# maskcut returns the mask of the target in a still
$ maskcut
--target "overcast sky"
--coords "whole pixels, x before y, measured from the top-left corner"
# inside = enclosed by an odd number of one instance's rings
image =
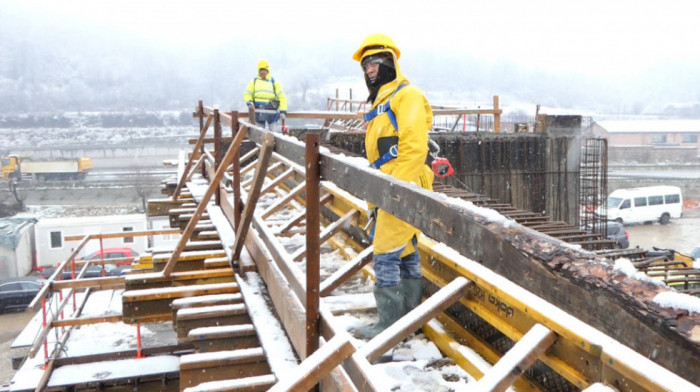
[[[404,53],[409,53],[411,48],[421,46],[441,50],[466,52],[493,59],[508,58],[520,64],[540,67],[561,72],[576,71],[592,75],[621,74],[645,69],[670,58],[679,62],[700,57],[700,46],[697,41],[700,36],[700,0],[649,1],[619,0],[556,1],[534,0],[456,0],[444,1],[434,0],[370,1],[366,0],[328,1],[257,0],[253,1],[213,0],[184,1],[172,0],[0,0],[0,11],[14,13],[17,17],[44,21],[39,23],[61,23],[65,21],[89,34],[90,28],[113,29],[185,48],[193,45],[216,46],[240,37],[255,43],[278,37],[290,45],[332,41],[341,46],[347,46],[348,58],[367,34],[379,31],[391,36]],[[49,15],[51,22],[46,22],[43,15]]]

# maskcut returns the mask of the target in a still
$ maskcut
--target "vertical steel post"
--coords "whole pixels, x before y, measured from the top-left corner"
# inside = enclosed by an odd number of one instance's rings
[[[214,171],[216,171],[220,165],[222,156],[221,141],[221,126],[219,109],[214,109]],[[219,206],[221,205],[220,194],[220,186],[215,193],[215,205]]]
[[[320,217],[320,152],[320,134],[307,134],[305,140],[306,146],[305,155],[306,169],[306,247],[307,251],[306,260],[306,358],[314,353],[319,347],[319,315],[320,271],[320,229],[319,225]]]
[[[199,100],[198,103],[199,130],[201,135],[204,128],[204,114],[203,101]],[[206,176],[206,172],[205,165],[201,165],[200,169],[201,171],[202,176]],[[204,144],[203,142],[200,149],[200,156],[204,156],[204,150],[205,152]]]

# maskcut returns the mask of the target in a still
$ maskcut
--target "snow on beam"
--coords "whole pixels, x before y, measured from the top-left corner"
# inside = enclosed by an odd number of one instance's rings
[[[700,335],[693,332],[700,327],[700,314],[662,306],[651,301],[658,294],[672,289],[633,279],[628,279],[622,273],[614,271],[611,264],[595,254],[527,228],[490,209],[476,207],[471,203],[422,189],[351,161],[347,157],[321,152],[321,177],[354,195],[371,203],[420,229],[425,235],[454,249],[464,256],[477,261],[557,306],[562,308],[646,356],[653,356],[654,360],[695,383],[700,384],[700,373],[689,370],[700,367]],[[293,138],[282,135],[275,135],[275,152],[303,166],[304,144]],[[249,135],[257,144],[266,133],[250,128]],[[650,345],[649,341],[659,341],[657,345]]]

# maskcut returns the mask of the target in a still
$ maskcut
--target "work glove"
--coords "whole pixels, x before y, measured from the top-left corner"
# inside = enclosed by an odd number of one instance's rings
[[[368,222],[376,221],[377,213],[377,208],[373,206],[370,206],[367,211]]]
[[[285,121],[286,119],[286,111],[280,111],[279,119],[282,121]]]
[[[247,106],[252,107],[254,105],[252,101],[247,101]]]

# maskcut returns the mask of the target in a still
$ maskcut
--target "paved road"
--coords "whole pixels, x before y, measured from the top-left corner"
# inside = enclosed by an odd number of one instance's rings
[[[672,219],[670,223],[666,225],[662,225],[658,223],[650,224],[632,224],[625,226],[629,236],[631,247],[639,246],[641,248],[651,250],[654,246],[659,248],[672,249],[686,254],[693,250],[696,246],[700,246],[700,208],[684,211],[683,218],[679,219]]]
[[[10,313],[0,314],[0,385],[4,385],[10,382],[15,372],[12,368],[11,362],[12,354],[9,348],[16,337],[32,318],[33,314],[28,312],[19,312],[17,313]]]

